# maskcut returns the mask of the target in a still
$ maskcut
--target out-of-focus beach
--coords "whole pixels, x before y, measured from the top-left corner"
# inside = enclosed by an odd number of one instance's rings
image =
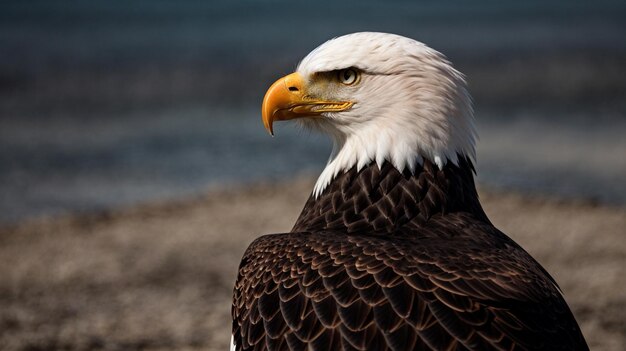
[[[230,307],[232,287],[239,261],[248,244],[261,234],[289,231],[313,184],[313,178],[301,178],[294,181],[252,185],[243,188],[212,191],[189,200],[159,203],[86,215],[34,220],[0,229],[0,350],[226,350],[230,339]],[[484,190],[481,194],[483,205],[493,223],[528,250],[555,277],[572,309],[592,350],[623,350],[626,346],[626,294],[626,279],[623,273],[626,266],[626,209],[580,201],[567,201]]]

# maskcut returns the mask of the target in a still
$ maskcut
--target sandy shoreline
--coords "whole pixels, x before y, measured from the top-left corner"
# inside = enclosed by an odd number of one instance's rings
[[[238,263],[247,245],[260,234],[289,231],[311,189],[313,180],[305,178],[282,184],[264,184],[209,192],[194,199],[146,205],[94,215],[69,216],[28,221],[0,229],[0,350],[224,350],[230,337],[230,297]],[[595,350],[622,350],[626,348],[626,239],[626,209],[586,203],[529,197],[513,193],[481,191],[483,206],[494,224],[518,242],[543,264],[559,283],[582,328],[591,348]]]

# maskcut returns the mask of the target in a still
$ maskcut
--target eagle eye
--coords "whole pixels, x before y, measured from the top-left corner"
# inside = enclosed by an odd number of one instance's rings
[[[338,73],[338,78],[341,83],[345,85],[351,85],[355,84],[358,80],[359,78],[359,74],[357,70],[353,68],[349,68],[347,69],[339,70]]]

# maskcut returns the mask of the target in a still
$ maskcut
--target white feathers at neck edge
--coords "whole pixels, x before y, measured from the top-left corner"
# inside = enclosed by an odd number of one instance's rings
[[[406,135],[406,130],[393,133],[393,127],[389,130],[383,130],[372,128],[352,135],[347,138],[334,138],[333,148],[327,165],[318,178],[313,189],[313,197],[318,198],[332,181],[342,172],[346,172],[356,166],[357,172],[375,162],[380,169],[385,162],[389,162],[401,173],[407,168],[413,173],[418,165],[422,165],[424,158],[431,160],[441,169],[449,162],[458,165],[458,154],[469,157],[473,162],[475,158],[474,146],[475,142],[475,131],[469,131],[467,140],[460,142],[466,147],[456,148],[459,143],[451,143],[450,147],[443,147],[438,150],[431,149],[428,145],[424,145]]]

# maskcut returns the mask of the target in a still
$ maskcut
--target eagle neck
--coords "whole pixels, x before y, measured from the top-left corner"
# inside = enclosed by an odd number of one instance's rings
[[[467,157],[458,155],[457,163],[447,162],[442,168],[425,158],[413,171],[407,169],[400,171],[389,162],[384,162],[380,167],[375,161],[360,169],[355,166],[336,176],[328,185],[321,194],[311,194],[292,231],[340,230],[344,232],[384,232],[391,233],[405,226],[420,226],[426,224],[431,218],[457,212],[464,212],[480,220],[489,222],[479,202],[474,180],[474,170],[471,160]]]

